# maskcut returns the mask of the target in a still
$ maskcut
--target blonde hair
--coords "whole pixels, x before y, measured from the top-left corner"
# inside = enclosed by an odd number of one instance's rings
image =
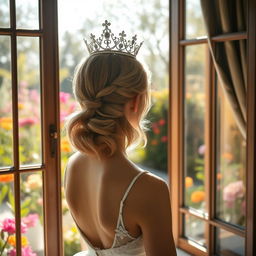
[[[100,54],[91,56],[77,66],[75,72],[73,83],[73,91],[76,99],[81,107],[81,111],[72,116],[66,123],[66,127],[69,140],[73,147],[79,151],[88,154],[95,154],[100,157],[103,156],[112,156],[121,145],[118,144],[120,140],[124,141],[124,148],[120,149],[125,151],[127,147],[136,142],[138,143],[142,141],[146,144],[145,128],[143,124],[143,119],[148,111],[150,104],[149,87],[147,74],[141,63],[134,58],[115,54]],[[133,128],[124,115],[124,107],[126,103],[137,95],[141,95],[141,101],[139,105],[138,113],[140,122],[138,128]]]

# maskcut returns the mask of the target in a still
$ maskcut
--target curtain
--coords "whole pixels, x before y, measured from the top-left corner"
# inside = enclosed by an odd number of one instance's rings
[[[236,122],[243,137],[246,141],[246,108],[247,74],[246,51],[246,40],[241,40],[221,42],[215,42],[215,51],[213,51],[213,42],[211,41],[211,37],[217,35],[242,31],[246,31],[247,26],[246,7],[246,1],[242,0],[201,0],[201,6],[207,34],[208,45],[211,53],[218,79],[230,104],[233,111]]]

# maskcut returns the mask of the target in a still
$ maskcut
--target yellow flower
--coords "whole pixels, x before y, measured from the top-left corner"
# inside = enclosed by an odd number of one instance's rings
[[[28,188],[33,189],[41,188],[42,184],[42,179],[40,174],[30,174],[32,175],[28,176],[26,184]]]
[[[71,149],[69,143],[66,139],[62,139],[64,140],[61,140],[61,151],[67,153],[71,152]]]
[[[230,161],[233,160],[233,154],[229,153],[230,152],[226,152],[222,154],[222,157]]]
[[[194,191],[191,195],[191,201],[195,203],[197,203],[203,201],[205,198],[205,192],[203,191]]]
[[[6,130],[12,130],[12,118],[8,117],[4,117],[0,118],[0,127],[1,127]]]
[[[10,237],[9,235],[8,242],[9,244],[15,247],[16,247],[16,239],[15,235],[11,235]],[[28,241],[27,237],[23,236],[21,238],[22,242],[21,240],[22,244],[22,247],[26,247],[28,245]]]
[[[188,188],[192,186],[193,186],[193,179],[190,177],[186,177],[185,180],[185,187]]]
[[[20,110],[24,109],[24,104],[22,103],[18,103],[18,109]]]

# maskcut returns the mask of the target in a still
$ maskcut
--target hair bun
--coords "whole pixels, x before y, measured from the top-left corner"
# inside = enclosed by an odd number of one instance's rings
[[[142,140],[146,141],[146,137],[144,132],[143,122],[139,123],[138,127],[133,127],[127,119],[125,112],[125,104],[131,100],[137,95],[141,95],[140,102],[137,114],[138,116],[138,121],[141,121],[147,112],[149,105],[148,83],[146,73],[143,67],[135,58],[119,55],[114,58],[112,54],[93,55],[77,66],[73,82],[73,88],[76,100],[80,103],[81,108],[81,112],[69,119],[67,125],[68,137],[73,146],[78,150],[87,154],[95,154],[99,156],[110,156],[114,154],[116,150],[124,150],[133,143]]]

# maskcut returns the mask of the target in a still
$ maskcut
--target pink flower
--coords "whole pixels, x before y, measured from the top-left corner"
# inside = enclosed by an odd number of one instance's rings
[[[36,256],[36,253],[33,252],[30,246],[26,246],[28,247],[23,247],[22,250],[22,256]],[[14,248],[10,250],[7,254],[7,256],[16,256],[16,249]]]
[[[223,200],[226,201],[228,207],[232,207],[234,202],[237,198],[242,198],[244,195],[244,188],[243,181],[239,180],[241,181],[238,181],[230,183],[224,188],[223,193]]]
[[[1,228],[4,232],[8,232],[10,234],[15,234],[16,227],[15,224],[15,219],[6,218],[1,224]],[[27,229],[27,226],[25,224],[21,222],[21,233],[26,233]]]
[[[26,81],[22,81],[24,80],[20,81],[19,85],[22,87],[26,87],[28,84],[28,82]]]
[[[168,138],[167,136],[162,136],[161,141],[163,142],[167,142]]]
[[[69,114],[65,111],[61,111],[60,116],[60,120],[61,122],[65,121],[65,120],[68,115]]]
[[[33,227],[35,226],[39,218],[39,215],[37,214],[30,214],[27,216],[22,218],[22,221],[28,228]]]
[[[152,127],[153,129],[158,128],[158,124],[155,122],[156,123],[152,123]]]
[[[60,97],[60,102],[62,103],[66,103],[70,98],[70,94],[68,93],[62,92],[61,91],[59,95]]]
[[[43,199],[41,197],[37,199],[37,203],[41,206],[43,205]]]
[[[206,149],[205,144],[203,144],[199,146],[198,151],[198,152],[200,155],[204,155],[205,151],[205,147]]]
[[[73,101],[70,105],[68,110],[70,114],[71,113],[74,112],[77,106],[78,105],[74,102]]]
[[[39,103],[39,97],[40,99],[39,94],[36,90],[31,90],[30,93],[30,99],[35,102],[38,103]]]
[[[22,127],[27,126],[31,126],[35,124],[36,122],[36,120],[32,118],[25,118],[19,121],[19,126]]]

